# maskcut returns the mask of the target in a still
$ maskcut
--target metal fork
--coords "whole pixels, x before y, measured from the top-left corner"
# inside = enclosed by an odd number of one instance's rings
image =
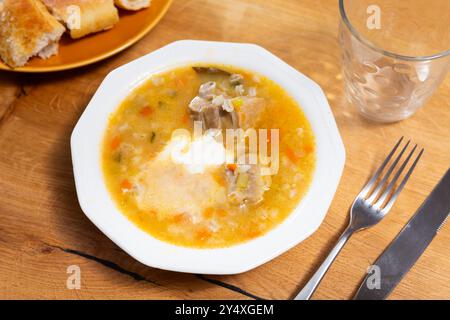
[[[397,181],[417,148],[416,144],[407,157],[401,165],[390,182],[388,182],[389,178],[393,173],[400,160],[411,142],[407,142],[386,172],[381,180],[379,179],[383,171],[391,159],[403,140],[403,136],[396,144],[374,175],[358,195],[354,201],[350,209],[350,221],[348,226],[339,239],[337,243],[323,263],[304,287],[294,299],[297,300],[308,300],[314,292],[325,274],[340,251],[353,233],[372,226],[378,223],[389,211],[392,207],[413,171],[423,153],[423,148],[416,157],[413,163],[403,178],[400,184],[396,187]]]

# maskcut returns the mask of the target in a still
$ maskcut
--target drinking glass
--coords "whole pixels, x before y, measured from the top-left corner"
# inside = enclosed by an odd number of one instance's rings
[[[415,113],[433,93],[445,77],[450,68],[450,0],[339,0],[341,19],[339,30],[339,40],[342,51],[343,75],[347,99],[356,106],[362,115],[372,120],[382,122],[392,122],[404,119]]]

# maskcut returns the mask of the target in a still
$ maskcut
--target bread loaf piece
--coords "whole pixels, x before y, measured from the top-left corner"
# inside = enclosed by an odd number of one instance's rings
[[[128,10],[132,10],[134,11],[149,7],[151,3],[151,0],[115,0],[115,2],[116,6],[120,7],[120,8]]]
[[[68,29],[72,38],[77,39],[85,36],[89,34],[109,29],[113,27],[119,20],[118,10],[114,7],[114,0],[42,0],[47,7],[56,18],[64,23]]]
[[[29,59],[34,56],[39,56],[42,58],[47,58],[57,53],[59,40],[65,29],[47,10],[43,4],[38,0],[0,0],[0,56],[5,63],[12,67],[20,67],[26,64]]]

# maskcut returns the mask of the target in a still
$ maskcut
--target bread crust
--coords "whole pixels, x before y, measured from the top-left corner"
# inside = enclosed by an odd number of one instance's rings
[[[44,5],[38,0],[4,0],[0,2],[0,56],[5,63],[12,67],[19,67],[25,65],[28,60],[32,57],[40,54],[41,50],[44,54],[41,57],[47,57],[55,53],[55,44],[57,44],[65,29],[46,9]]]
[[[118,10],[114,7],[114,0],[42,0],[47,7],[56,18],[64,23],[68,29],[72,38],[77,39],[85,36],[89,34],[109,29],[113,27],[119,20]]]
[[[123,9],[135,11],[145,8],[149,7],[151,3],[151,0],[115,0],[115,5]]]

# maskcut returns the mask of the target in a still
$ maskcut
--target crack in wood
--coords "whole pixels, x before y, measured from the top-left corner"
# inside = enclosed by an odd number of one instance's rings
[[[123,268],[114,262],[85,253],[78,250],[47,244],[45,244],[46,246],[60,250],[64,252],[82,257],[98,263],[104,266],[113,270],[131,277],[138,281],[144,281],[152,284],[158,286],[162,286],[161,284],[153,280],[148,279],[145,277],[135,272],[127,270]]]
[[[153,280],[148,279],[141,275],[135,272],[124,269],[114,262],[101,258],[95,256],[75,249],[65,248],[58,246],[45,243],[46,246],[52,248],[57,249],[66,253],[76,255],[98,263],[104,266],[113,270],[131,277],[138,281],[144,281],[152,284],[158,286],[162,286],[161,284]],[[208,278],[203,275],[197,274],[196,277],[201,280],[221,287],[241,294],[256,300],[265,300],[260,297],[246,291],[236,286],[214,279]]]
[[[264,299],[260,297],[246,291],[236,286],[220,281],[215,279],[209,278],[203,275],[197,274],[196,277],[201,280],[209,283],[214,284],[241,294],[254,299],[257,300],[264,300]]]
[[[28,94],[28,93],[25,88],[25,85],[22,83],[20,83],[19,86],[20,91],[18,96],[16,97],[19,98],[23,96],[27,96]]]
[[[3,125],[10,117],[13,113],[17,104],[17,101],[21,98],[28,95],[28,94],[22,82],[19,82],[18,87],[17,93],[15,98],[5,109],[3,113],[0,113],[0,129]]]
[[[13,112],[15,108],[17,99],[19,99],[20,95],[15,99],[15,100],[6,107],[3,113],[0,113],[0,129],[2,126],[13,113]]]

